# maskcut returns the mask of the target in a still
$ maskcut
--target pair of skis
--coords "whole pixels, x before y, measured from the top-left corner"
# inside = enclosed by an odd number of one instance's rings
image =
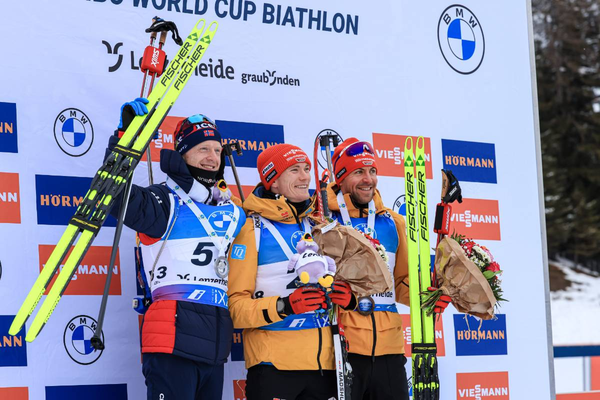
[[[435,340],[434,315],[427,316],[425,311],[421,307],[421,292],[425,291],[431,286],[431,262],[428,219],[427,214],[427,200],[425,158],[425,141],[424,137],[418,137],[415,149],[412,137],[408,137],[405,142],[404,153],[405,188],[409,281],[412,351],[413,400],[439,400],[439,385],[437,353]]]
[[[42,296],[64,260],[64,265],[29,329],[26,336],[26,341],[31,342],[36,338],[52,314],[74,273],[99,231],[113,205],[116,197],[121,193],[132,176],[134,170],[150,143],[155,133],[185,86],[215,35],[218,26],[217,22],[212,22],[205,31],[205,22],[202,18],[196,24],[169,65],[149,97],[148,109],[149,113],[143,116],[136,116],[110,155],[97,172],[89,189],[58,243],[19,310],[9,330],[9,334],[16,335],[21,330],[28,318],[32,315]],[[77,239],[74,249],[65,261],[67,253]]]

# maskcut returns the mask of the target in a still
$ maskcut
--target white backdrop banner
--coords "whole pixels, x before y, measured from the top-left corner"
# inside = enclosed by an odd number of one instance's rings
[[[235,161],[246,190],[257,183],[256,156],[270,145],[286,142],[296,144],[311,153],[320,131],[333,130],[344,138],[353,136],[372,142],[377,150],[380,189],[386,204],[404,214],[403,146],[406,136],[425,136],[430,220],[434,215],[442,168],[450,168],[462,183],[464,203],[454,205],[453,229],[487,246],[503,268],[503,287],[510,302],[503,304],[497,320],[481,322],[449,308],[437,326],[442,399],[549,399],[553,393],[546,304],[545,235],[540,198],[539,151],[528,2],[476,1],[387,1],[330,0],[326,2],[299,0],[292,6],[280,0],[34,0],[2,3],[0,102],[0,399],[142,399],[146,391],[141,370],[139,317],[131,308],[131,299],[137,295],[134,262],[135,233],[126,228],[122,238],[104,326],[105,351],[95,351],[88,342],[95,327],[116,221],[108,219],[44,330],[32,344],[24,341],[25,333],[9,337],[9,325],[101,163],[108,139],[118,124],[120,105],[139,96],[141,84],[140,59],[150,37],[144,32],[155,15],[175,22],[184,38],[199,18],[219,21],[219,29],[197,70],[162,126],[159,138],[152,143],[155,179],[164,180],[158,165],[160,148],[173,146],[173,129],[178,120],[193,114],[204,113],[216,121],[226,141],[239,140],[245,153]],[[244,400],[245,375],[242,331],[236,331],[224,385],[224,399]],[[136,184],[147,185],[147,164],[142,161],[135,174]],[[410,345],[409,310],[404,306],[405,342]],[[178,51],[170,36],[164,49],[170,58]],[[227,179],[233,185],[233,176],[227,168]]]

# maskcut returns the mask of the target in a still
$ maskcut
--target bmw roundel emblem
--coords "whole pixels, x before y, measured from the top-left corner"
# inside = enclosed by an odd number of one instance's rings
[[[93,363],[98,360],[104,350],[96,350],[91,343],[91,339],[95,332],[97,327],[97,321],[88,315],[80,315],[73,318],[66,326],[63,337],[63,342],[65,349],[72,360],[77,363],[83,365],[88,365]],[[104,343],[104,332],[101,338]]]
[[[94,137],[93,127],[87,115],[80,110],[75,108],[69,108],[62,111],[56,118],[54,126],[54,133],[55,139],[62,151],[69,155],[76,157],[82,156],[88,152],[92,145]]]
[[[463,74],[470,74],[476,71],[482,63],[485,52],[485,43],[483,31],[480,23],[476,16],[467,8],[461,5],[455,4],[445,9],[440,18],[438,24],[438,43],[443,56],[448,65],[457,72]]]

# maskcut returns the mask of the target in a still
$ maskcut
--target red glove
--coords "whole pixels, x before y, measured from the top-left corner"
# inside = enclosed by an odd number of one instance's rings
[[[446,295],[441,295],[441,296],[435,304],[434,308],[434,312],[440,314],[444,312],[448,305],[451,301],[450,297]],[[435,291],[438,289],[434,287],[429,287],[428,290],[431,291]]]
[[[334,281],[332,285],[332,292],[328,295],[333,303],[338,305],[345,309],[354,309],[356,306],[356,300],[352,293],[350,286],[348,283],[341,281]]]
[[[284,305],[284,314],[288,315],[295,314],[300,314],[316,310],[320,308],[327,309],[325,294],[323,291],[315,287],[309,286],[305,286],[297,289],[291,294],[289,296],[282,298]]]

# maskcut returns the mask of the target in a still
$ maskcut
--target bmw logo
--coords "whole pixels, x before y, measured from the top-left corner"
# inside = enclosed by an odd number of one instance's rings
[[[365,233],[367,233],[368,229],[368,224],[366,223],[360,223],[356,225],[355,224],[354,228],[361,231]],[[377,239],[377,234],[375,230],[374,230],[371,235],[371,236],[373,239]]]
[[[476,71],[482,63],[485,52],[485,43],[483,31],[477,17],[467,8],[461,5],[455,4],[445,9],[440,18],[438,24],[438,43],[443,56],[449,66],[457,72],[463,74],[470,74]]]
[[[393,211],[397,212],[397,213],[406,217],[406,206],[405,195],[400,195],[394,202],[392,207]]]
[[[56,142],[63,152],[74,157],[78,157],[83,155],[88,152],[92,145],[94,137],[92,124],[87,115],[80,110],[75,108],[69,108],[62,111],[56,118],[54,126],[54,134]]]
[[[225,233],[229,227],[230,223],[233,222],[234,216],[233,212],[229,211],[215,211],[209,215],[208,219],[211,225],[215,231],[221,233]]]
[[[95,349],[91,343],[91,339],[95,332],[97,325],[97,321],[91,317],[86,315],[80,315],[73,318],[66,326],[63,337],[63,341],[65,349],[73,361],[82,365],[88,365],[93,363],[99,359],[103,351]],[[100,339],[104,342],[104,333]]]

